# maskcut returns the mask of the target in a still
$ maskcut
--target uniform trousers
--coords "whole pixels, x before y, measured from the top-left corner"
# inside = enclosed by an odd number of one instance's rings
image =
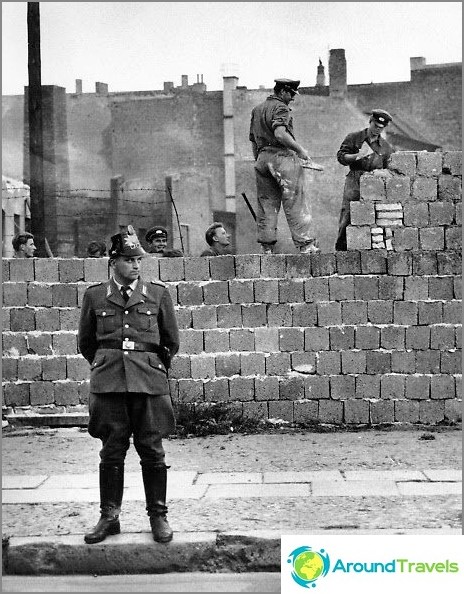
[[[360,170],[350,170],[345,179],[345,183],[341,210],[340,213],[338,235],[335,246],[336,251],[346,251],[347,249],[346,227],[350,224],[350,205],[351,201],[360,201],[360,179],[364,171]]]
[[[257,242],[274,245],[277,241],[277,228],[279,211],[282,205],[286,217],[294,245],[298,248],[312,242],[314,238],[311,234],[311,215],[305,192],[305,172],[300,163],[298,157],[294,151],[275,147],[267,147],[260,151],[255,166],[257,189],[257,227],[258,233]]]
[[[91,436],[100,439],[103,447],[100,451],[101,464],[123,464],[130,445],[130,437],[133,436],[134,446],[140,458],[141,465],[148,464],[165,468],[165,453],[161,439],[173,432],[175,428],[175,419],[170,395],[153,395],[142,393],[128,393],[91,393],[89,403],[89,420],[88,431]]]

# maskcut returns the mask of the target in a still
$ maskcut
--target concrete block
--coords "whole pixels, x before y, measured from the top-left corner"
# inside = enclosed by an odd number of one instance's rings
[[[228,282],[224,281],[212,281],[204,283],[203,287],[204,301],[205,304],[220,304],[229,303],[229,289]],[[174,258],[170,260],[177,260]]]
[[[360,179],[360,192],[361,200],[366,201],[380,201],[386,199],[386,194],[385,179],[377,176],[372,173],[364,173]]]
[[[335,253],[336,265],[336,270],[339,275],[350,275],[361,274],[361,252],[357,251],[339,251]]]
[[[384,374],[380,379],[380,396],[382,400],[395,400],[404,398],[405,390],[405,376],[400,374]]]
[[[374,326],[360,326],[355,328],[355,349],[370,350],[379,348],[380,342],[380,329]]]
[[[437,274],[438,270],[437,258],[437,254],[432,251],[430,252],[419,252],[412,254],[413,268],[413,275],[432,275]]]
[[[430,328],[427,326],[411,326],[406,328],[406,349],[422,350],[426,350],[430,348]]]
[[[428,400],[430,396],[430,378],[426,375],[411,375],[409,376],[405,376],[405,395],[406,399],[413,400]]]
[[[419,420],[421,423],[434,425],[444,420],[444,401],[419,401]],[[461,488],[459,488],[459,493],[461,493]]]
[[[326,400],[324,399],[319,401],[319,418],[320,422],[324,423],[335,424],[342,424],[344,417],[344,402],[337,400]]]
[[[321,302],[317,304],[318,322],[318,326],[327,326],[340,325],[342,324],[341,311],[341,304],[336,302]]]
[[[279,303],[279,280],[253,280],[254,292],[254,296],[255,302],[260,303]]]
[[[217,308],[213,306],[202,306],[198,308],[192,309],[192,320],[193,328],[196,329],[217,328]]]
[[[279,329],[274,327],[260,327],[255,329],[254,336],[254,349],[259,352],[263,352],[270,353],[279,351]]]
[[[351,225],[355,226],[372,225],[375,223],[375,211],[373,202],[355,201],[350,204],[350,213]]]
[[[225,328],[242,327],[242,309],[241,305],[235,304],[230,304],[228,305],[220,305],[216,307],[217,313],[217,326],[220,328]]]
[[[368,351],[366,354],[366,372],[369,374],[385,374],[391,372],[391,353],[384,352],[378,351]]]
[[[231,303],[243,304],[244,303],[254,303],[253,281],[249,280],[231,280],[229,283],[229,291],[230,299]]]
[[[50,289],[50,285],[42,283],[30,282],[27,286],[28,301],[28,305],[33,306],[37,306],[50,307],[52,304],[52,295]]]
[[[310,401],[298,400],[293,403],[294,407],[294,423],[310,423],[314,422],[319,421],[319,405],[318,401]]]
[[[173,359],[171,363],[171,367],[169,371],[169,375],[171,379],[180,379],[189,378],[191,375],[190,357],[182,355],[176,355]]]
[[[361,270],[362,274],[385,274],[387,270],[387,262],[386,255],[380,253],[376,253],[371,251],[361,252]]]
[[[461,250],[462,246],[462,227],[457,227],[452,226],[445,229],[445,249],[450,250]]]
[[[402,227],[393,229],[393,243],[392,241],[393,249],[396,251],[419,250],[419,232],[418,228],[414,227]]]
[[[430,345],[432,349],[437,349],[443,351],[455,348],[455,328],[452,326],[431,326],[430,331]]]
[[[368,424],[370,419],[369,414],[369,402],[362,400],[346,400],[344,408],[344,417],[345,423],[350,424]]]
[[[269,304],[268,307],[267,314],[268,326],[272,327],[277,326],[277,327],[286,326],[292,326],[293,315],[291,306],[287,304]]]
[[[203,350],[203,331],[194,329],[179,329],[180,343],[179,354],[200,354]]]
[[[393,322],[393,300],[370,300],[367,305],[367,311],[368,321],[374,324],[389,324]]]
[[[455,177],[451,175],[441,175],[438,179],[438,199],[443,201],[462,202],[462,182],[461,177]]]
[[[286,262],[285,255],[281,254],[277,254],[273,255],[264,255],[260,256],[261,260],[261,271],[260,276],[263,278],[284,278],[286,271]]]
[[[230,329],[230,349],[233,351],[254,351],[255,349],[254,334],[253,330],[249,329]]]
[[[403,204],[409,200],[411,195],[411,180],[409,176],[394,175],[390,178],[387,178],[386,183],[386,198],[388,202],[398,202]]]
[[[304,332],[302,328],[281,328],[279,331],[279,347],[281,351],[286,352],[301,351],[304,347]]]
[[[293,254],[289,255],[286,255],[286,278],[307,278],[311,273],[311,259],[309,254]]]
[[[204,396],[206,402],[226,402],[230,400],[229,393],[229,382],[227,378],[215,378],[214,380],[208,381],[204,383]]]
[[[17,362],[17,375],[19,380],[24,381],[36,381],[42,379],[42,359],[38,357],[21,357]]]
[[[286,280],[278,280],[279,288],[279,303],[299,303],[304,300],[304,279],[290,279]]]
[[[244,419],[259,420],[268,419],[268,402],[243,402],[243,415]]]
[[[370,227],[366,226],[354,227],[349,225],[346,229],[347,242],[347,246],[348,250],[366,250],[371,249],[371,232]]]
[[[443,227],[429,227],[420,229],[419,230],[419,237],[420,249],[427,250],[443,250],[445,245],[445,231]]]
[[[437,254],[438,274],[443,274],[460,275],[462,271],[462,254],[459,252],[443,252]]]
[[[4,382],[18,379],[18,364],[19,358],[2,357],[2,378]]]
[[[44,308],[42,309],[37,309],[35,313],[35,323],[37,332],[38,331],[77,330],[79,322],[78,315],[78,311],[73,309],[65,310],[59,310],[55,308]]]
[[[389,424],[395,422],[395,410],[394,408],[395,404],[393,401],[383,400],[369,402],[370,422],[375,425],[376,424]]]
[[[271,353],[265,358],[266,374],[273,376],[278,376],[287,375],[291,370],[291,359],[288,353],[277,352],[275,353]]]
[[[416,153],[407,151],[399,151],[392,154],[389,165],[389,169],[401,175],[413,177],[416,175]]]
[[[332,327],[329,329],[330,345],[330,349],[334,351],[338,351],[347,350],[354,348],[354,334],[355,328],[352,326],[348,326],[344,325],[340,327]]]
[[[28,354],[29,348],[28,344],[26,343],[26,339],[25,335],[11,334],[7,334],[3,331],[2,338],[2,355],[10,357],[17,357]]]
[[[460,301],[451,301],[453,302],[443,303],[443,323],[448,324],[454,324],[458,325],[462,323],[462,305]],[[438,319],[438,313],[437,316]]]
[[[429,219],[432,226],[437,226],[450,225],[453,223],[455,215],[455,209],[456,205],[451,202],[447,201],[443,201],[439,201],[430,203],[429,206]]]
[[[77,292],[77,285],[73,284],[55,284],[51,286],[52,294],[52,303],[54,307],[75,307],[78,305]]]
[[[440,369],[441,373],[446,374],[454,375],[458,374],[462,374],[462,350],[458,350],[453,352],[440,352]],[[454,385],[453,387],[453,398],[454,396]]]
[[[400,276],[395,276],[391,277],[387,276],[379,276],[379,298],[382,300],[402,300],[404,295],[404,278]]]
[[[255,401],[262,401],[279,400],[279,381],[278,377],[274,376],[268,377],[259,377],[255,378]]]
[[[448,172],[452,175],[461,176],[462,174],[462,151],[445,151],[443,157],[443,171]]]
[[[204,398],[203,381],[199,379],[179,379],[178,384],[179,401],[183,403],[203,402]]]
[[[457,423],[462,422],[462,400],[456,400],[445,400],[445,420]]]
[[[328,376],[321,376],[309,375],[304,378],[305,396],[306,399],[313,400],[329,399],[330,395],[330,384]]]
[[[35,330],[35,308],[23,307],[25,308],[12,308],[10,312],[10,323],[11,331],[16,332],[27,332]]]
[[[337,276],[329,277],[329,299],[333,301],[354,300],[354,277],[352,276],[341,277]]]
[[[193,282],[180,282],[177,287],[178,291],[178,298],[179,304],[184,306],[199,305],[203,305],[203,291],[201,285]]]
[[[413,301],[418,300],[428,300],[428,279],[419,277],[405,277],[404,281],[405,281],[404,299]]]
[[[55,355],[77,355],[77,334],[70,332],[60,332],[52,334],[53,351]]]
[[[63,380],[66,379],[67,375],[66,363],[67,361],[65,356],[54,356],[52,357],[48,357],[42,358],[42,376],[45,381]],[[78,379],[87,379],[89,372],[88,363],[84,360],[86,365],[85,372],[86,370],[85,376]]]
[[[367,323],[367,302],[360,300],[355,300],[351,301],[343,301],[341,304],[342,311],[341,309],[342,320],[343,324],[352,325],[363,324]]]
[[[439,302],[418,302],[419,310],[419,325],[424,325],[439,324],[443,323],[443,303]]]
[[[255,390],[255,381],[253,378],[235,377],[229,380],[229,392],[231,401],[238,401],[249,402],[254,400]]]
[[[184,273],[186,281],[205,281],[210,279],[209,264],[208,258],[202,257],[187,257],[183,258],[184,262]]]
[[[291,306],[293,315],[293,326],[303,327],[308,326],[313,326],[317,324],[317,307],[315,303],[298,303]]]
[[[430,177],[436,177],[442,173],[443,157],[442,153],[438,152],[421,152],[423,151],[417,153],[417,175],[421,176]]]
[[[394,301],[393,306],[393,320],[394,324],[402,325],[411,326],[417,325],[418,321],[418,306],[416,302],[412,301]]]
[[[50,355],[54,354],[54,348],[52,345],[53,335],[49,333],[42,333],[40,334],[28,334],[26,338],[27,342],[27,349],[29,354],[44,355]],[[66,354],[64,353],[58,353],[61,354]]]
[[[317,374],[320,375],[335,375],[341,373],[341,356],[340,352],[322,351],[317,354],[316,364]]]
[[[226,255],[215,257],[210,259],[210,270],[211,278],[215,280],[229,280],[235,278],[235,257],[231,255]]]
[[[332,400],[345,400],[345,414],[346,412],[346,403],[352,401],[355,397],[355,375],[334,375],[330,377],[330,396]]]
[[[184,258],[159,258],[159,276],[160,280],[165,281],[180,281],[185,280],[184,263]]]
[[[39,282],[50,283],[59,282],[59,260],[56,258],[51,259],[43,258],[35,258],[34,261],[34,265],[35,279]]]
[[[269,404],[269,419],[281,419],[290,423],[293,423],[293,401],[280,401],[274,402],[270,401]]]
[[[16,281],[27,282],[31,282],[35,280],[34,273],[34,258],[20,258],[18,259],[11,259],[9,269],[10,281],[14,282]]]
[[[27,284],[24,282],[2,282],[3,294],[3,307],[13,306],[17,307],[21,306],[25,306],[27,303]]]
[[[9,264],[10,260],[5,258],[3,259],[2,260],[2,282],[6,282],[10,281],[9,266]]]
[[[388,274],[402,276],[409,276],[412,272],[412,258],[410,253],[407,252],[403,253],[389,253],[388,255],[387,264]]]
[[[429,287],[429,299],[434,300],[453,300],[454,296],[454,281],[453,277],[449,276],[437,276],[435,277],[431,277],[428,279]]]
[[[37,381],[30,384],[30,402],[31,406],[49,405],[55,403],[54,386],[54,381]]]
[[[386,326],[381,328],[381,338],[380,347],[389,350],[394,350],[403,351],[405,347],[405,328],[396,326]]]
[[[61,283],[70,283],[77,282],[85,280],[84,275],[84,259],[70,258],[72,259],[58,259],[59,281]]]
[[[204,348],[205,352],[213,353],[228,352],[229,350],[229,331],[226,329],[209,329],[204,331]]]
[[[404,205],[403,214],[403,222],[406,227],[412,227],[419,228],[428,226],[429,222],[429,204],[422,202],[418,203],[416,202],[412,202]]]
[[[437,200],[438,196],[438,181],[436,178],[416,177],[412,183],[412,196],[413,200],[429,202]]]
[[[185,307],[186,308],[177,308],[176,313],[177,322],[179,329],[188,329],[192,328],[192,314],[190,309]]]
[[[304,298],[306,302],[310,302],[327,301],[329,300],[329,278],[309,278],[304,281]]]
[[[342,374],[366,374],[366,351],[342,351],[341,356]]]
[[[289,400],[287,401],[295,400],[304,399],[304,379],[301,377],[292,377],[280,380],[279,385],[279,397],[281,401]],[[271,413],[271,406],[270,408],[270,415]]]
[[[109,258],[87,258],[83,260],[84,274],[84,281],[89,282],[105,282],[109,277]],[[144,278],[149,278],[151,281],[151,274],[147,275],[146,268],[146,263],[144,260],[143,265],[143,274]],[[157,259],[153,258],[149,260],[157,261]]]
[[[327,328],[309,327],[304,330],[304,351],[311,351],[315,352],[325,350],[329,350],[329,329]]]
[[[191,358],[191,375],[192,379],[203,379],[210,378],[210,379],[215,377],[215,359],[214,355],[209,354],[207,355],[193,355]]]
[[[265,326],[267,325],[267,310],[265,304],[251,304],[249,305],[242,305],[242,321],[243,327],[250,328]]]
[[[84,382],[80,382],[78,386],[78,392],[79,400],[80,404],[88,407],[89,403],[90,389],[89,380]],[[171,385],[170,392],[173,398],[176,399],[178,398],[178,394],[177,389],[174,389]],[[170,380],[170,384],[175,383]]]
[[[322,253],[320,252],[311,254],[311,270],[313,277],[328,276],[336,273],[336,264],[335,255],[330,253]]]
[[[30,405],[30,400],[29,391],[30,383],[21,383],[17,384],[13,383],[7,383],[4,387],[4,401],[6,406],[11,406],[15,407],[20,406],[26,406]]]
[[[417,423],[419,420],[419,401],[403,400],[399,400],[394,402],[395,421],[403,423]]]
[[[237,278],[244,278],[248,279],[259,278],[261,270],[260,269],[261,262],[260,261],[260,256],[257,254],[247,254],[243,255],[235,255],[235,272]]]
[[[241,375],[244,376],[265,375],[265,357],[264,353],[257,352],[255,353],[240,353],[240,361]],[[255,340],[258,344],[258,338],[256,335]],[[257,350],[263,350],[257,347],[256,345]],[[276,340],[277,346],[279,342]],[[273,350],[277,351],[277,347]],[[277,329],[273,329],[276,331],[277,335]]]
[[[313,352],[296,352],[291,354],[291,366],[292,372],[298,373],[307,374],[315,373],[316,369],[316,354]]]
[[[55,381],[54,384],[54,396],[55,404],[59,406],[62,405],[66,406],[79,404],[78,386],[77,382],[67,381]]]

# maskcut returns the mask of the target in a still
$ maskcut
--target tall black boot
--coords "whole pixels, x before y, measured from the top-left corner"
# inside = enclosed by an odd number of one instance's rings
[[[92,544],[103,541],[109,535],[119,534],[120,530],[119,515],[122,502],[124,482],[124,464],[107,464],[101,463],[99,467],[100,495],[100,508],[101,516],[99,521],[92,531],[84,536],[85,543]]]
[[[167,484],[167,468],[146,464],[142,464],[142,473],[146,499],[146,507],[150,522],[153,538],[157,542],[165,543],[171,541],[173,537],[173,532],[167,520],[166,494]]]

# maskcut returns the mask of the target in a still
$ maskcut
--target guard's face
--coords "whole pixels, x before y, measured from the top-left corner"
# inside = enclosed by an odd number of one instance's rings
[[[142,258],[141,256],[135,256],[131,257],[127,256],[120,256],[113,260],[112,263],[113,273],[115,280],[121,284],[126,285],[130,284],[139,277]]]
[[[215,241],[220,244],[226,246],[230,244],[230,236],[227,232],[223,227],[219,227],[216,229],[215,238],[214,236]]]
[[[167,239],[164,237],[158,237],[153,239],[150,243],[150,251],[153,253],[158,253],[163,251],[167,246]]]
[[[34,257],[34,254],[36,250],[36,247],[32,238],[28,238],[27,242],[21,246],[25,254],[25,257],[31,258]]]
[[[372,134],[378,137],[386,126],[384,126],[380,124],[374,119],[373,118],[370,122],[370,126],[369,127]]]

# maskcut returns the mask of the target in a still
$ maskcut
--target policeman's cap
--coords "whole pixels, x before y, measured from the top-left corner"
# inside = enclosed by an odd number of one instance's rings
[[[165,227],[161,226],[154,226],[154,227],[148,230],[145,236],[145,240],[149,243],[155,239],[158,238],[162,238],[167,239],[167,230]]]
[[[110,258],[115,258],[119,256],[131,257],[147,255],[145,251],[142,247],[132,225],[129,225],[126,231],[113,235],[111,239],[112,244],[109,253]]]
[[[387,111],[379,109],[374,109],[376,110],[372,110],[372,116],[376,123],[384,127],[390,122],[392,121],[392,117]]]
[[[274,79],[274,81],[278,87],[279,89],[283,89],[290,92],[295,95],[299,95],[299,93],[297,89],[301,81],[297,80],[293,80],[285,78],[280,78],[282,79]]]

